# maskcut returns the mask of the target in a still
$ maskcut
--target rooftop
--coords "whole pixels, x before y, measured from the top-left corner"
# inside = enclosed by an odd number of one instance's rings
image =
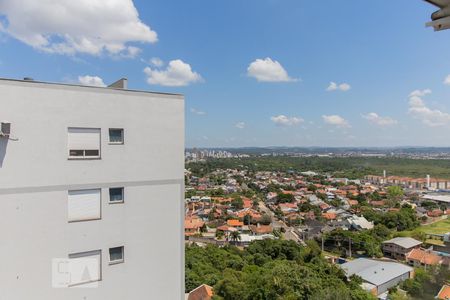
[[[439,292],[436,298],[439,299],[445,300],[450,299],[450,285],[443,285],[443,286]]]
[[[441,257],[436,254],[426,251],[422,249],[414,249],[408,254],[407,258],[411,260],[417,261],[424,264],[429,265],[434,265],[439,264],[440,260],[441,262]]]
[[[48,82],[38,81],[31,79],[19,79],[1,78],[0,76],[0,83],[19,84],[25,84],[30,85],[51,87],[58,88],[81,89],[88,89],[100,91],[119,92],[141,93],[150,94],[162,95],[184,97],[180,94],[171,93],[157,92],[138,90],[134,90],[125,88],[118,87],[120,86],[116,83],[122,80],[127,80],[124,78],[116,82],[115,82],[109,86],[103,87],[82,85],[78,84],[60,83]]]
[[[410,248],[423,244],[419,241],[409,237],[397,237],[383,242],[383,244],[390,243],[392,243],[407,249]]]
[[[342,264],[341,267],[346,273],[347,276],[350,276],[354,274],[360,276],[363,280],[372,284],[378,286],[406,273],[413,271],[413,268],[400,263],[384,261],[375,260],[363,258],[361,258]]]
[[[212,299],[213,294],[213,289],[211,286],[204,284],[189,292],[187,299],[190,300],[207,300]]]

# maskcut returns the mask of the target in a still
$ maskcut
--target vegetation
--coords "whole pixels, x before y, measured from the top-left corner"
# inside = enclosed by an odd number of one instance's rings
[[[406,280],[402,285],[402,289],[408,292],[408,295],[414,300],[433,300],[436,295],[442,286],[450,277],[450,270],[445,267],[430,267],[426,270],[421,268],[415,269],[415,278]]]
[[[388,229],[400,231],[408,230],[412,230],[418,227],[420,224],[415,212],[409,205],[405,205],[397,211],[390,211],[386,213],[373,210],[369,208],[363,210],[363,214],[366,219],[375,223],[373,224],[381,224],[385,225]]]
[[[294,195],[290,194],[288,194],[278,193],[277,198],[277,203],[291,203],[295,201]]]
[[[382,224],[378,224],[373,229],[360,232],[356,231],[335,230],[325,235],[324,238],[326,248],[331,250],[342,257],[346,257],[350,255],[349,250],[351,247],[352,253],[358,252],[370,257],[382,257],[382,252],[381,245],[383,241],[389,238],[392,234],[390,230]]]
[[[360,287],[361,280],[356,277],[349,281],[341,269],[329,263],[321,256],[320,249],[316,243],[310,242],[307,247],[302,247],[292,241],[274,240],[254,241],[245,251],[232,246],[221,248],[210,245],[204,248],[193,246],[186,246],[186,287],[189,291],[204,283],[213,286],[216,294],[215,299],[233,300],[238,299],[246,300],[305,299],[343,300],[350,299],[360,300],[367,299],[375,299]]]
[[[443,234],[449,232],[450,232],[450,218],[446,217],[448,218],[428,225],[424,225],[419,227],[419,230],[425,233],[434,234]]]
[[[304,171],[311,170],[322,173],[331,173],[338,177],[346,177],[352,179],[357,179],[369,174],[382,174],[385,169],[389,175],[408,176],[417,178],[421,178],[428,174],[434,177],[446,178],[450,178],[450,160],[443,159],[423,160],[404,158],[349,157],[286,157],[261,157],[218,159],[207,160],[206,162],[194,162],[188,163],[186,167],[192,171],[193,175],[202,177],[206,174],[219,168],[224,169],[228,168],[237,169],[247,169],[253,172],[270,170],[277,171]]]
[[[397,205],[399,205],[399,201],[400,201],[404,194],[403,190],[404,189],[399,186],[389,186],[387,189],[387,198],[385,202],[389,207],[393,207]]]
[[[400,236],[404,236],[419,237],[418,239],[422,240],[422,242],[425,238],[425,234],[443,234],[449,232],[450,232],[450,218],[447,217],[447,219],[435,222],[431,224],[426,225],[422,225],[414,230],[406,231],[404,231],[398,234]]]

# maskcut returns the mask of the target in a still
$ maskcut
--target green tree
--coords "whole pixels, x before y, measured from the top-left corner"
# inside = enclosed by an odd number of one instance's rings
[[[309,191],[316,192],[318,188],[313,184],[310,184],[310,186],[309,184],[307,188]]]
[[[290,194],[278,193],[277,198],[277,203],[291,203],[295,201],[294,195]]]
[[[235,244],[239,241],[241,240],[241,236],[239,231],[232,231],[229,236],[230,241]]]
[[[250,214],[246,214],[243,218],[243,223],[246,225],[250,225],[252,221],[252,218]]]
[[[242,209],[244,204],[242,198],[239,196],[235,196],[237,197],[234,197],[231,203],[231,206],[236,209]]]
[[[360,287],[360,280],[356,278],[347,279],[343,271],[338,267],[327,262],[320,254],[320,249],[316,243],[308,242],[307,246],[303,247],[292,241],[274,240],[265,240],[251,243],[249,247],[244,250],[240,250],[232,245],[221,248],[210,246],[203,248],[196,246],[186,246],[186,287],[188,292],[204,282],[214,287],[216,299],[263,300],[290,299],[294,300],[323,299],[343,299],[358,300],[375,299]]]
[[[272,218],[267,214],[263,214],[259,221],[259,223],[263,225],[267,225],[271,224],[272,220]]]
[[[388,198],[387,201],[388,205],[392,207],[403,197],[404,193],[403,189],[399,186],[389,186],[387,189],[387,194]]]
[[[216,230],[215,237],[219,240],[223,239],[224,235],[225,235],[224,232],[225,231],[220,230]]]

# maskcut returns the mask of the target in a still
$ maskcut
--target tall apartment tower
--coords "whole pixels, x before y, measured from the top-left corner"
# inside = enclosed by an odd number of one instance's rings
[[[164,300],[184,299],[183,201],[184,141],[184,99],[182,95],[126,90],[123,80],[107,88],[45,83],[28,80],[16,80],[0,79],[0,254],[2,261],[0,268],[0,300],[143,300],[147,299]]]

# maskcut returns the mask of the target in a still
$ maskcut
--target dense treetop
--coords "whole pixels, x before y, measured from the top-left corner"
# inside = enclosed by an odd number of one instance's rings
[[[186,246],[186,289],[189,291],[204,283],[214,287],[217,299],[233,300],[238,299],[246,300],[281,299],[331,299],[335,300],[344,299],[375,299],[359,287],[361,281],[357,278],[348,282],[342,270],[326,261],[320,254],[320,249],[316,243],[310,241],[307,247],[303,247],[291,241],[277,240],[266,240],[254,242],[244,251],[232,246],[221,248],[211,245],[204,248],[196,246]]]
[[[450,160],[441,159],[427,160],[420,160],[404,158],[387,158],[365,157],[294,157],[282,156],[280,157],[261,157],[218,159],[210,159],[204,162],[187,163],[186,168],[191,170],[197,176],[203,176],[208,173],[219,168],[246,169],[253,171],[264,171],[268,170],[277,171],[303,171],[312,170],[316,172],[327,173],[332,173],[338,177],[345,177],[353,179],[358,179],[369,174],[377,174],[382,175],[384,169],[389,175],[408,176],[416,178],[421,178],[428,174],[434,177],[446,178],[450,178]]]

